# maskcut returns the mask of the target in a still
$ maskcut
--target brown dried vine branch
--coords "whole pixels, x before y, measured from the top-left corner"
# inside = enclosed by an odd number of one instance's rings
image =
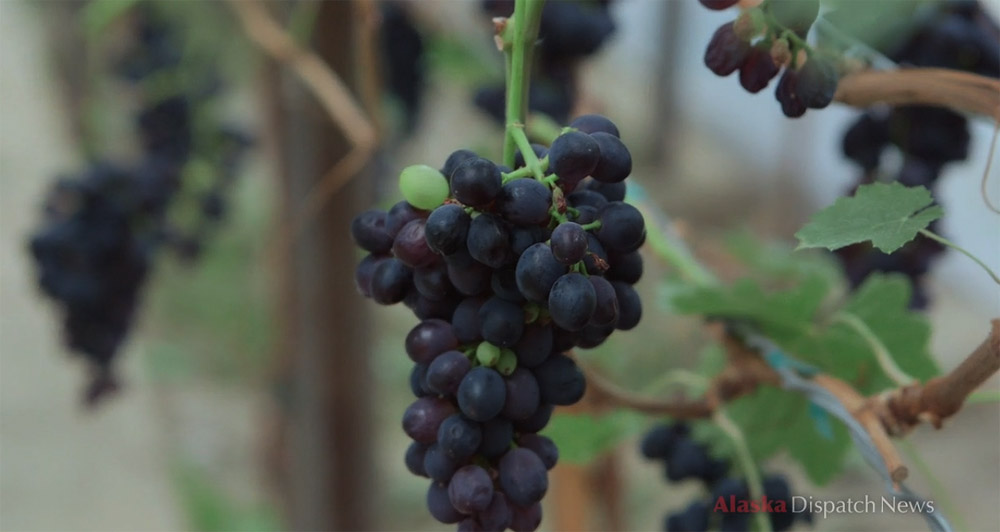
[[[911,68],[886,71],[867,70],[847,75],[839,81],[834,100],[856,107],[867,107],[880,103],[892,105],[929,105],[946,107],[956,110],[989,116],[996,122],[1000,122],[1000,80],[969,73],[939,68]]]
[[[990,335],[958,366],[950,372],[925,383],[904,386],[870,397],[863,396],[846,381],[824,374],[813,375],[811,380],[832,394],[865,429],[885,463],[891,478],[897,483],[909,474],[890,438],[902,436],[918,424],[927,422],[940,429],[944,419],[958,412],[969,394],[1000,369],[1000,319],[993,319]],[[715,328],[713,332],[725,346],[728,358],[727,366],[711,380],[707,390],[702,396],[693,398],[684,396],[667,399],[650,398],[622,389],[591,368],[583,367],[588,380],[588,396],[597,410],[615,407],[626,408],[649,414],[669,416],[678,419],[702,419],[711,417],[720,405],[753,391],[760,385],[781,386],[781,376],[752,349],[738,339]]]
[[[325,205],[330,198],[368,163],[377,145],[377,130],[352,95],[348,87],[326,63],[313,52],[298,45],[288,32],[271,17],[266,8],[259,0],[229,0],[228,4],[239,20],[247,37],[268,56],[290,69],[313,94],[334,123],[339,127],[352,146],[351,150],[324,174],[308,194],[303,207],[297,214],[292,229],[292,235],[298,234]]]

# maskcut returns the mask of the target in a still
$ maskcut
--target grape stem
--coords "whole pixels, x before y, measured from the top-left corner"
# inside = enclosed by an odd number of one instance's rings
[[[508,134],[513,136],[516,146],[520,151],[525,162],[527,168],[531,170],[533,176],[540,181],[545,182],[545,172],[548,163],[546,157],[546,167],[543,168],[537,156],[534,152],[526,135],[522,124],[508,125]]]
[[[724,409],[720,408],[714,412],[713,420],[720,429],[727,434],[734,444],[736,457],[745,476],[748,489],[751,500],[760,500],[764,494],[762,479],[751,454],[742,431],[725,413]],[[766,512],[758,512],[753,515],[757,525],[756,530],[764,532],[772,531],[770,520]]]
[[[522,135],[528,108],[528,90],[530,86],[531,52],[538,34],[544,0],[515,0],[513,28],[509,19],[501,37],[504,42],[504,49],[508,59],[507,85],[505,114],[506,130],[503,151],[503,160],[506,165],[513,166],[516,148],[515,131],[520,131]]]
[[[949,240],[927,229],[922,229],[918,232],[923,235],[944,245],[952,248],[967,256],[984,269],[996,284],[1000,285],[1000,277],[981,260],[968,251]]]
[[[601,228],[602,224],[603,223],[599,220],[595,220],[595,221],[589,223],[581,226],[583,230],[587,231]]]

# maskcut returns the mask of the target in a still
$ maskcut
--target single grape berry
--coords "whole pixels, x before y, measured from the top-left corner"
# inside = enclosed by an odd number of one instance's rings
[[[498,415],[502,410],[505,402],[506,388],[502,377],[493,369],[481,366],[469,371],[463,379],[456,394],[459,406],[463,414],[473,420],[481,422],[487,421]]]
[[[548,222],[550,218],[550,210],[552,203],[552,195],[550,189],[542,183],[534,179],[524,178],[514,180],[503,185],[499,203],[499,210],[505,219],[515,224],[522,225],[538,225]]]
[[[540,393],[538,384],[532,372],[525,368],[517,368],[509,377],[505,378],[506,394],[506,401],[501,414],[509,420],[523,420],[529,418],[537,410],[540,403]]]
[[[441,354],[458,347],[458,341],[453,331],[451,324],[441,319],[429,319],[421,322],[411,329],[405,340],[406,352],[415,363],[429,363]]]
[[[737,4],[740,0],[698,0],[702,5],[710,9],[715,10],[723,10],[733,6]]]
[[[762,90],[769,84],[770,80],[778,74],[779,68],[773,61],[769,48],[761,44],[752,47],[743,63],[740,67],[740,82],[744,89],[751,93],[756,93]]]
[[[533,152],[537,159],[541,160],[548,154],[548,148],[542,145],[533,143],[531,146]],[[515,154],[514,168],[521,168],[527,166],[523,155],[520,150],[517,150]]]
[[[497,346],[508,347],[515,345],[522,335],[524,328],[524,311],[521,306],[497,297],[492,297],[479,309],[480,334],[485,340]]]
[[[604,116],[595,114],[580,115],[571,122],[568,127],[574,128],[584,133],[591,134],[599,132],[607,133],[616,137],[620,137],[619,130],[613,122]]]
[[[424,228],[425,238],[430,249],[442,255],[451,255],[465,248],[468,232],[472,219],[459,204],[446,204],[435,209],[430,213]]]
[[[402,423],[404,431],[415,441],[426,444],[435,443],[438,433],[439,427],[445,419],[455,413],[455,409],[451,402],[445,399],[436,397],[423,397],[418,399],[408,407],[404,414]]]
[[[509,243],[510,237],[507,223],[500,217],[487,213],[483,213],[473,219],[468,232],[467,245],[470,255],[476,260],[494,269],[501,268],[514,262],[514,256]]]
[[[425,236],[425,219],[415,219],[406,224],[397,234],[393,242],[392,251],[395,257],[411,268],[418,268],[430,265],[438,258],[428,245]]]
[[[776,98],[780,103],[782,111],[787,117],[794,118],[802,116],[807,111],[807,106],[799,97],[797,89],[798,79],[798,73],[792,69],[786,69],[779,82],[775,92]]]
[[[466,418],[460,414],[453,414],[441,422],[437,435],[437,443],[447,455],[457,460],[463,460],[472,456],[481,444],[482,436],[480,425]]]
[[[551,249],[554,257],[561,263],[567,265],[572,265],[582,260],[587,250],[587,242],[586,232],[579,224],[571,222],[559,224],[553,231],[551,237]]]
[[[548,305],[550,316],[556,325],[569,331],[578,331],[584,328],[590,320],[596,307],[596,294],[593,286],[586,276],[574,272],[561,276],[554,284],[549,294]]]
[[[574,404],[582,398],[586,385],[584,375],[577,365],[573,360],[561,353],[554,353],[541,364],[532,370],[539,385],[542,402],[554,405],[566,406]]]
[[[621,252],[628,252],[633,251],[641,245],[645,238],[645,225],[641,213],[632,205],[622,202],[611,202],[601,210],[600,217],[601,226],[596,232],[596,236],[606,249]]]
[[[746,61],[751,49],[751,45],[737,36],[732,21],[721,26],[716,30],[708,44],[704,57],[705,64],[711,71],[717,75],[725,77],[739,69]]]
[[[628,177],[632,169],[632,160],[629,150],[619,138],[607,133],[600,132],[590,135],[598,143],[601,155],[591,175],[594,180],[605,183],[620,183]]]
[[[460,382],[471,368],[471,364],[467,356],[460,351],[453,350],[445,352],[431,361],[426,370],[425,378],[426,386],[432,392],[444,395],[454,395],[457,391]]]
[[[482,207],[488,205],[500,194],[502,178],[500,170],[494,163],[484,158],[479,157],[468,159],[456,168],[451,177],[451,191],[454,197],[464,204],[473,207]]]
[[[606,279],[600,276],[592,275],[587,278],[593,288],[595,296],[595,309],[591,316],[588,324],[599,327],[614,326],[617,322],[619,318],[619,307],[616,293],[612,284]]]
[[[370,287],[372,299],[381,304],[385,305],[397,303],[403,300],[407,292],[412,285],[412,270],[396,258],[387,258],[378,262],[373,269]]]
[[[540,501],[546,492],[548,487],[547,471],[544,464],[538,456],[530,450],[525,448],[517,448],[509,450],[501,459],[498,467],[500,485],[508,499],[517,506],[528,506]]]
[[[463,163],[471,159],[477,158],[478,156],[475,152],[465,149],[459,149],[449,155],[441,171],[445,178],[450,181],[452,173]]]
[[[438,521],[445,524],[452,524],[457,523],[462,520],[465,516],[456,509],[451,502],[449,496],[449,492],[446,484],[439,482],[432,482],[428,490],[426,501],[430,514]]]
[[[838,83],[838,74],[835,66],[829,59],[814,54],[799,70],[796,90],[799,100],[808,107],[817,109],[826,107],[832,102]]]
[[[568,132],[556,138],[549,149],[549,170],[557,175],[560,182],[572,187],[591,173],[597,165],[600,158],[600,149],[598,143],[590,135],[580,132]]]
[[[550,470],[555,466],[558,461],[559,453],[557,446],[550,438],[541,435],[528,433],[520,436],[517,443],[521,447],[527,448],[539,456],[547,469]]]
[[[390,237],[395,238],[398,232],[409,222],[416,219],[426,217],[427,213],[417,209],[404,200],[397,203],[389,210],[386,216],[385,226],[385,230]]]
[[[351,234],[354,241],[361,248],[371,253],[378,254],[385,254],[392,248],[393,238],[385,231],[386,213],[378,210],[368,210],[355,217],[351,224]]]
[[[423,464],[426,452],[428,446],[415,441],[409,445],[405,454],[405,465],[414,475],[427,477]]]
[[[399,188],[405,200],[416,208],[426,210],[432,209],[442,204],[448,196],[449,190],[448,182],[442,173],[428,165],[413,165],[403,169],[399,178]]]
[[[615,328],[622,330],[629,330],[635,327],[641,319],[642,313],[641,299],[638,294],[632,286],[626,283],[619,281],[613,281],[612,285],[615,291],[619,307],[619,318]]]
[[[543,303],[548,301],[549,291],[557,279],[566,272],[567,267],[557,261],[548,245],[540,242],[531,246],[522,254],[517,263],[515,273],[517,284],[525,298],[532,302]]]

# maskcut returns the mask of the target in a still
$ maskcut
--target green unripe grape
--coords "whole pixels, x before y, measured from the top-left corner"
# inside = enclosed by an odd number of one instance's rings
[[[416,209],[431,210],[441,205],[447,198],[449,194],[449,185],[443,174],[436,169],[426,165],[414,165],[404,168],[399,177],[399,188],[405,200]]]
[[[480,364],[492,367],[501,357],[501,348],[483,340],[476,349],[476,357]]]
[[[501,354],[496,364],[495,369],[503,375],[506,376],[510,376],[517,367],[517,359],[514,351],[505,348],[501,350]]]

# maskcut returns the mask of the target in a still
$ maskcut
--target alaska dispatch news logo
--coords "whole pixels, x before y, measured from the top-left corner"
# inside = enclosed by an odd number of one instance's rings
[[[881,513],[911,514],[916,513],[935,513],[934,501],[915,501],[901,498],[882,496],[874,499],[865,494],[864,498],[855,499],[827,500],[801,496],[792,496],[790,501],[769,498],[764,496],[758,500],[719,496],[713,508],[713,512],[732,513],[803,513],[808,512],[826,519],[829,515],[848,514]]]

